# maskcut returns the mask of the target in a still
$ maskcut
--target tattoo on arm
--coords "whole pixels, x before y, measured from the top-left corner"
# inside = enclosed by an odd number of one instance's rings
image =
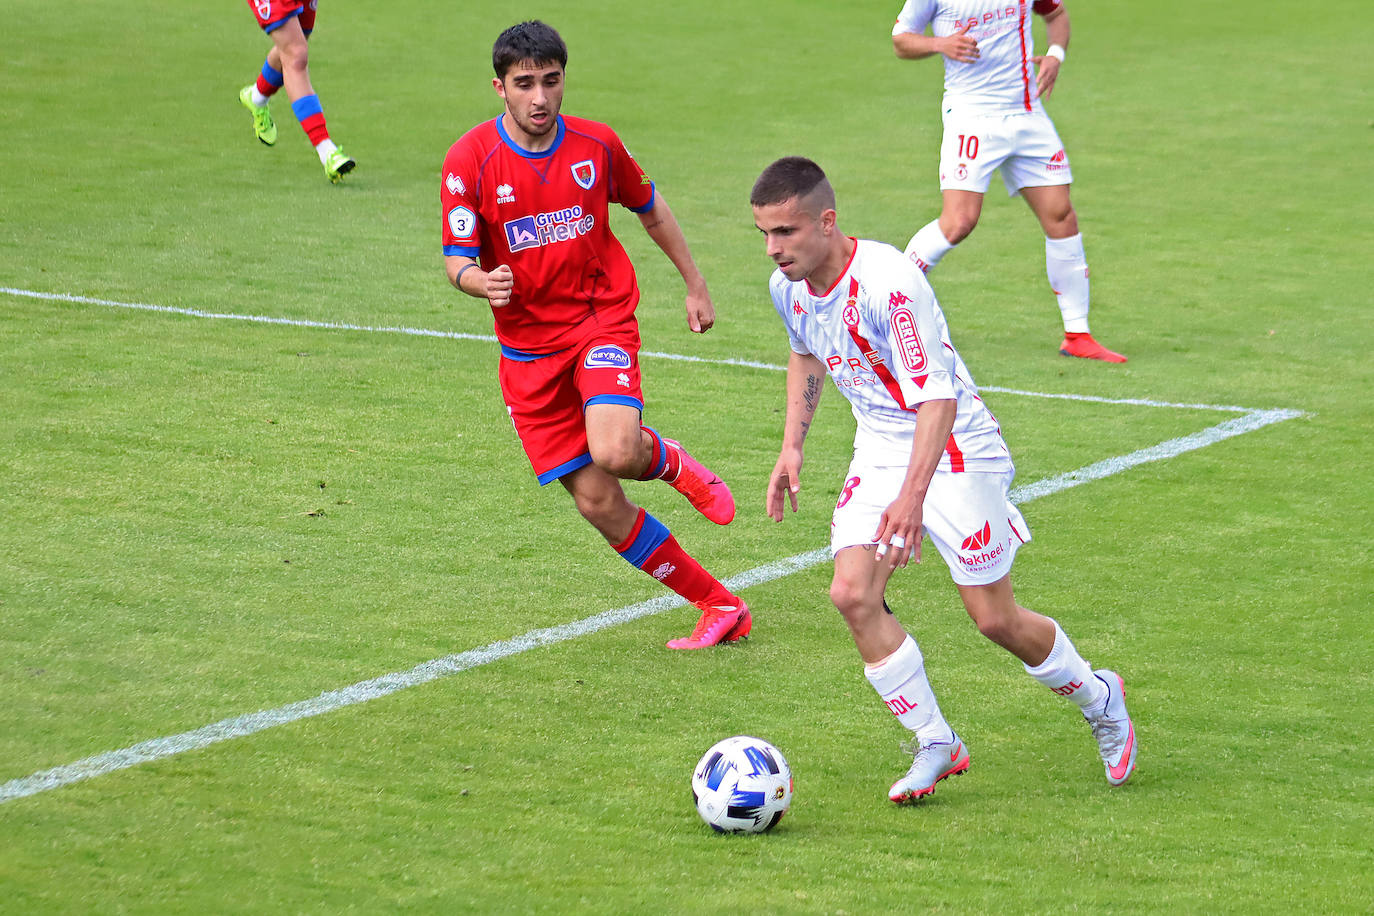
[[[655,217],[652,221],[643,223],[645,230],[651,232],[664,224],[662,218]]]
[[[818,406],[818,400],[820,393],[820,380],[816,375],[812,374],[807,376],[803,395],[804,403],[808,416],[814,414]]]

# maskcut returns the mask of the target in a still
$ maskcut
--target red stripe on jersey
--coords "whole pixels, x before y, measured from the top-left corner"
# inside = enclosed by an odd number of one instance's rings
[[[891,396],[903,410],[914,411],[915,409],[908,406],[905,402],[898,382],[884,362],[874,363],[870,360],[871,367]],[[847,325],[851,338],[862,353],[867,354],[876,352],[869,342],[860,334],[857,325]],[[849,293],[850,298],[856,298],[859,293],[859,283],[857,278],[851,278]]]
[[[949,457],[951,471],[955,473],[964,472],[965,468],[963,453],[959,448],[956,442],[954,435],[951,433],[945,447],[945,450]]]
[[[1021,53],[1021,71],[1023,82],[1023,94],[1024,106],[1027,111],[1032,111],[1029,75],[1029,63],[1027,59],[1026,31],[1027,19],[1027,0],[1019,0],[1019,29]]]

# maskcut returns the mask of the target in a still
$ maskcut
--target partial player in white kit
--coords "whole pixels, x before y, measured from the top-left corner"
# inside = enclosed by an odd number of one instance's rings
[[[894,49],[900,59],[918,59],[941,54],[945,64],[940,180],[943,206],[939,217],[918,230],[907,246],[906,255],[926,273],[975,229],[993,172],[999,171],[1010,196],[1022,195],[1045,231],[1046,274],[1058,301],[1065,332],[1060,348],[1062,355],[1124,363],[1127,358],[1098,344],[1089,331],[1089,272],[1077,218],[1070,199],[1071,169],[1061,140],[1040,101],[1052,93],[1070,38],[1069,18],[1062,0],[907,0],[892,30]],[[1035,56],[1031,12],[1043,16],[1051,43],[1044,56]]]
[[[857,422],[854,455],[833,516],[831,546],[835,567],[829,595],[847,623],[863,661],[868,680],[897,719],[914,734],[912,767],[888,792],[893,802],[910,802],[933,793],[936,782],[969,769],[968,750],[943,717],[926,676],[922,652],[885,604],[885,588],[895,569],[921,559],[921,537],[927,533],[947,563],[964,604],[981,633],[1019,658],[1032,678],[1079,705],[1096,738],[1109,782],[1118,786],[1132,775],[1136,756],[1135,732],[1125,706],[1123,679],[1108,669],[1093,671],[1055,621],[1017,605],[1009,582],[1013,556],[1031,534],[1008,494],[1015,468],[997,423],[980,398],[969,372],[951,342],[945,319],[924,276],[901,252],[883,243],[846,237],[837,228],[834,192],[820,167],[807,158],[787,157],[766,168],[750,193],[754,217],[777,269],[770,279],[770,293],[790,337],[786,419],[781,453],[770,478],[765,507],[774,521],[782,521],[786,499],[796,513],[805,441],[827,372],[849,402]]]

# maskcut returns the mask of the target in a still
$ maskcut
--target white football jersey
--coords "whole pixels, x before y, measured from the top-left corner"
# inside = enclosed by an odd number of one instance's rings
[[[1047,13],[1060,6],[1063,0],[906,0],[893,28],[893,36],[905,33],[923,34],[929,25],[935,37],[944,37],[963,30],[970,22],[974,23],[967,34],[977,41],[980,57],[975,61],[964,63],[943,56],[945,71],[945,108],[971,108],[1031,111],[1041,107],[1036,92],[1036,68],[1031,59],[1035,56],[1032,29],[1032,12]]]
[[[956,420],[939,467],[943,471],[1008,470],[1013,464],[995,418],[981,400],[969,371],[951,344],[947,324],[924,274],[896,248],[881,242],[857,240],[854,256],[832,288],[815,294],[807,281],[791,282],[777,269],[770,279],[770,293],[786,328],[793,352],[813,355],[824,364],[838,389],[849,401],[857,423],[854,450],[875,465],[906,466],[910,461],[918,405],[927,400],[956,399]]]

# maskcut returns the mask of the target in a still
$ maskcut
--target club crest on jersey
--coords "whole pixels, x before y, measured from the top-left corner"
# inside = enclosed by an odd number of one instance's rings
[[[460,177],[450,172],[445,179],[445,185],[448,191],[452,195],[464,194],[466,190],[464,183]]]
[[[896,335],[900,356],[905,367],[913,374],[923,372],[926,368],[927,359],[922,347],[914,315],[908,308],[898,308],[891,313],[891,324]]]
[[[857,305],[857,300],[853,298],[849,298],[846,303],[842,313],[842,318],[847,327],[852,329],[858,327],[860,323],[860,315]]]
[[[584,368],[592,369],[597,368],[606,368],[627,369],[631,368],[631,360],[627,351],[620,346],[612,345],[600,345],[589,350],[584,359]],[[628,387],[628,378],[625,383]]]
[[[574,180],[583,190],[590,190],[596,179],[596,169],[592,160],[583,160],[570,166],[571,173]]]

